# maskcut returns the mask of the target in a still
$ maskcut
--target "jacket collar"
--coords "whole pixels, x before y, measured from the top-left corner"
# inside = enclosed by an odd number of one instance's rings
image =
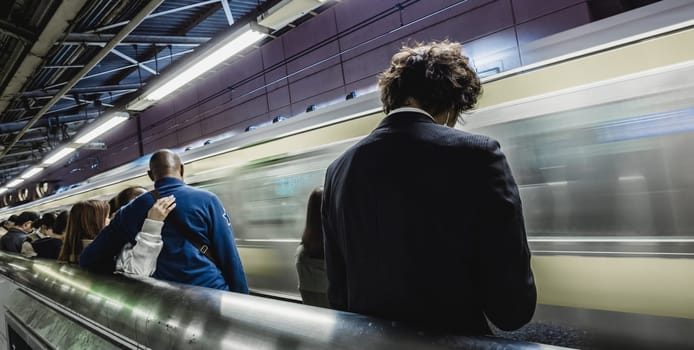
[[[180,185],[185,185],[185,184],[182,180],[172,177],[166,177],[158,179],[155,183],[155,188],[158,188],[163,186]]]
[[[423,110],[417,108],[409,107],[403,107],[391,111],[383,120],[379,123],[378,128],[393,126],[394,124],[407,123],[417,122],[432,123],[437,124],[434,119],[430,114]]]

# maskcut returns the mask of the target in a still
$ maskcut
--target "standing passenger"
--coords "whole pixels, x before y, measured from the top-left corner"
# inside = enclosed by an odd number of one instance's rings
[[[367,314],[407,323],[420,327],[461,334],[491,334],[486,318],[503,330],[518,329],[531,319],[536,305],[536,294],[518,190],[504,155],[494,139],[453,129],[460,113],[472,109],[481,91],[480,81],[461,52],[461,44],[445,41],[402,48],[392,59],[390,66],[380,77],[379,86],[386,116],[375,130],[332,163],[326,173],[322,211],[330,304],[337,309]]]
[[[57,217],[55,213],[46,213],[41,216],[39,230],[41,237],[30,242],[25,242],[22,251],[22,255],[29,257],[37,256],[41,258],[52,259],[54,260],[58,258],[62,245],[62,235],[54,233],[53,228]]]
[[[79,262],[79,258],[85,247],[89,245],[95,238],[101,229],[108,224],[109,207],[107,202],[100,200],[87,200],[76,203],[71,209],[68,218],[67,226],[61,250],[57,260],[66,263],[75,264]]]
[[[327,280],[325,270],[325,262],[323,244],[323,237],[321,225],[321,203],[323,190],[321,186],[310,193],[307,209],[306,225],[302,237],[301,243],[298,248],[296,254],[296,266],[299,282],[299,290],[304,304],[322,307],[329,307],[327,295]]]
[[[39,220],[39,215],[35,212],[28,211],[22,213],[16,217],[11,219],[13,223],[6,234],[0,239],[0,249],[15,253],[20,253],[24,242],[28,236],[33,230],[34,223]]]
[[[176,199],[176,208],[167,218],[162,230],[163,248],[159,256],[153,277],[160,279],[201,286],[244,293],[248,293],[244,271],[235,244],[230,220],[218,198],[212,193],[186,185],[183,181],[183,165],[178,155],[169,150],[159,150],[153,154],[150,160],[148,175],[153,180],[156,193],[162,198],[173,195]],[[115,258],[127,242],[134,243],[135,237],[143,223],[148,211],[155,201],[155,192],[150,195],[142,195],[118,211],[111,222],[83,253],[80,259],[80,265],[88,270],[109,273],[115,271]]]

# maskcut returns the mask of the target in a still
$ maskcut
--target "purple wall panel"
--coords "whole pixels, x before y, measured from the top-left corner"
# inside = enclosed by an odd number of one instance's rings
[[[246,54],[246,56],[236,60],[232,61],[224,76],[228,85],[234,85],[254,75],[261,73],[263,70],[263,62],[260,50],[253,50]]]
[[[428,0],[426,1],[419,1],[405,8],[402,15],[404,23],[410,23],[423,17],[434,13],[438,11],[442,11],[441,15],[448,18],[457,16],[461,14],[489,4],[495,2],[507,2],[510,0],[470,0],[462,3],[460,0]],[[423,22],[427,22],[432,23],[428,20],[424,20]]]
[[[388,45],[377,48],[347,61],[343,62],[345,81],[347,83],[354,82],[381,72],[388,68],[389,63],[392,56],[401,46],[399,42],[393,42]]]
[[[513,10],[515,14],[517,23],[522,23],[537,17],[549,14],[549,13],[563,9],[579,3],[585,3],[587,0],[554,0],[550,1],[544,0],[513,0]]]
[[[346,93],[343,86],[317,95],[316,95],[299,102],[293,103],[291,107],[292,113],[294,116],[300,113],[305,112],[308,106],[314,104],[320,107],[321,104],[325,104],[327,102],[337,101],[339,100],[341,101],[345,99]]]
[[[522,24],[518,25],[518,39],[521,45],[556,33],[589,23],[590,21],[590,15],[588,7],[586,3],[583,3],[564,9]]]
[[[309,20],[281,37],[284,47],[285,58],[289,59],[316,44],[337,34],[335,23],[334,9],[330,9]]]
[[[195,122],[187,125],[189,126],[178,128],[176,132],[177,132],[178,141],[183,144],[190,143],[201,138],[202,134],[201,127],[199,122]],[[179,125],[185,125],[187,124],[179,123]]]
[[[342,78],[342,68],[339,64],[316,73],[298,81],[289,84],[292,101],[300,101],[310,97],[318,95],[324,91],[345,85]]]
[[[143,144],[144,153],[147,154],[163,148],[174,148],[179,146],[178,138],[175,132],[172,133],[156,135],[159,137],[154,138],[149,142]]]
[[[337,42],[331,42],[324,46],[315,49],[310,52],[287,63],[287,73],[290,75],[288,79],[290,83],[301,79],[318,71],[323,70],[327,67],[336,65],[340,63],[339,52],[339,46]]]
[[[355,82],[349,83],[345,85],[345,89],[346,93],[353,91],[357,92],[358,96],[364,90],[372,88],[376,86],[378,82],[378,78],[376,74],[371,76],[367,77]]]
[[[418,31],[409,36],[412,40],[423,41],[450,39],[463,42],[473,40],[513,26],[513,18],[511,10],[510,0],[498,0],[479,7],[465,6],[458,6],[453,9],[434,16],[429,20],[413,25],[412,29]],[[411,15],[408,16],[408,23],[416,18],[416,14],[411,11]]]
[[[288,87],[285,86],[268,92],[267,96],[268,102],[268,106],[270,110],[274,110],[282,107],[290,105],[290,98],[289,91]]]
[[[267,90],[271,91],[280,87],[286,86],[288,82],[286,78],[287,74],[286,65],[282,65],[277,68],[268,71],[265,75],[265,79],[267,86]]]
[[[246,120],[263,114],[267,112],[267,103],[266,98],[263,94],[263,96],[253,99],[237,106],[235,106],[203,120],[200,122],[202,135],[211,136],[233,129]]]
[[[273,40],[264,45],[260,49],[261,53],[264,67],[269,68],[275,65],[281,64],[285,60],[284,51],[284,44],[283,40]]]
[[[334,7],[337,21],[338,30],[342,32],[361,22],[369,19],[376,14],[392,9],[401,1],[397,0],[380,0],[376,1],[372,0],[351,0],[340,3]]]
[[[358,29],[346,35],[341,37],[339,42],[341,50],[347,52],[343,54],[342,59],[347,60],[353,57],[378,48],[392,41],[391,35],[382,35],[400,27],[400,14],[396,12],[381,19],[368,26]],[[373,39],[375,39],[367,44],[362,44]]]
[[[231,92],[231,97],[233,105],[239,104],[249,100],[266,94],[266,90],[264,87],[265,83],[265,79],[263,75],[261,75],[241,85],[235,86]]]
[[[174,107],[172,103],[161,103],[152,107],[139,115],[139,118],[141,118],[143,127],[155,123],[163,118],[164,118],[174,112]]]

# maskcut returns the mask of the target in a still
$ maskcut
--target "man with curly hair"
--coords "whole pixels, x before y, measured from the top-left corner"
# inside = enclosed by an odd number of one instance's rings
[[[334,161],[327,170],[322,208],[329,301],[333,308],[366,314],[401,322],[418,328],[460,334],[492,334],[486,319],[503,330],[514,330],[531,320],[536,304],[536,292],[518,190],[498,141],[485,136],[471,134],[454,128],[460,114],[473,108],[481,92],[481,83],[464,55],[460,44],[444,41],[405,47],[393,56],[390,67],[380,75],[379,84],[384,111],[387,115],[375,130]]]

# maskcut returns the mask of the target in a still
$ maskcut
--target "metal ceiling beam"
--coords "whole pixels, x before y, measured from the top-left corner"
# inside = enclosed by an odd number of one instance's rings
[[[31,46],[28,53],[24,56],[19,66],[14,73],[14,76],[0,93],[0,114],[5,110],[16,94],[20,92],[44,60],[49,51],[53,48],[53,44],[60,38],[77,16],[87,0],[72,0],[70,1],[62,1],[38,38]]]
[[[138,65],[132,64],[133,65],[128,65],[97,73],[86,76],[82,78],[82,80],[104,75],[123,70],[135,67]],[[188,50],[157,58],[160,60],[190,53],[195,51],[191,49]],[[67,84],[67,82],[62,82],[45,87],[45,89],[53,89]],[[151,59],[149,60],[143,61],[140,63],[150,63],[155,62],[155,59]]]
[[[206,37],[171,36],[160,35],[130,35],[117,45],[151,45],[194,46],[198,46],[205,43],[212,38]],[[64,40],[56,44],[69,45],[85,45],[102,46],[113,38],[114,34],[99,34],[77,33],[72,33],[65,36]]]
[[[232,26],[234,24],[234,20],[228,0],[220,0],[226,17],[228,22],[229,26]]]
[[[95,104],[95,101],[85,100],[80,98],[65,96],[67,95],[64,95],[60,98],[67,100],[74,101],[78,104]],[[115,107],[111,104],[103,103],[102,101],[102,105],[108,107]]]
[[[158,75],[158,72],[133,58],[121,52],[116,49],[112,49],[111,52],[112,53],[131,63],[135,64],[154,75]]]
[[[23,41],[31,46],[37,39],[37,35],[32,30],[18,26],[16,24],[0,19],[0,33],[7,35],[19,40]]]
[[[151,14],[144,19],[149,19],[169,14],[186,10],[215,3],[219,3],[220,0],[209,0],[196,3],[189,5],[179,7],[174,9],[162,11],[157,13]],[[109,25],[103,26],[86,32],[88,33],[97,33],[106,30],[126,25],[131,21],[123,21]]]
[[[205,9],[200,9],[200,13],[187,23],[179,28],[174,32],[170,33],[173,35],[183,35],[187,33],[204,21],[206,19],[216,13],[221,7],[219,0],[215,0],[212,5]],[[106,82],[106,84],[118,84],[136,70],[132,68],[129,68],[109,78]],[[165,48],[162,47],[153,47],[142,54],[142,57],[157,57],[160,52]]]
[[[79,88],[74,88],[67,92],[67,94],[88,94],[101,93],[123,91],[130,91],[139,89],[142,86],[139,84],[125,84],[121,85],[116,85],[98,86]],[[55,95],[60,90],[56,89],[50,90],[37,90],[29,91],[22,93],[22,96],[27,97],[32,97],[36,98],[45,97],[49,97]]]
[[[133,30],[164,1],[162,0],[151,0],[145,4],[141,10],[136,14],[130,22],[121,29],[111,41],[107,44],[93,57],[85,65],[66,85],[62,87],[59,91],[29,122],[0,154],[0,159],[6,155],[23,135],[66,93],[76,85],[82,77],[83,77],[92,69],[116,46],[116,44],[129,35],[129,33]],[[62,2],[67,3],[79,2],[75,0]]]

